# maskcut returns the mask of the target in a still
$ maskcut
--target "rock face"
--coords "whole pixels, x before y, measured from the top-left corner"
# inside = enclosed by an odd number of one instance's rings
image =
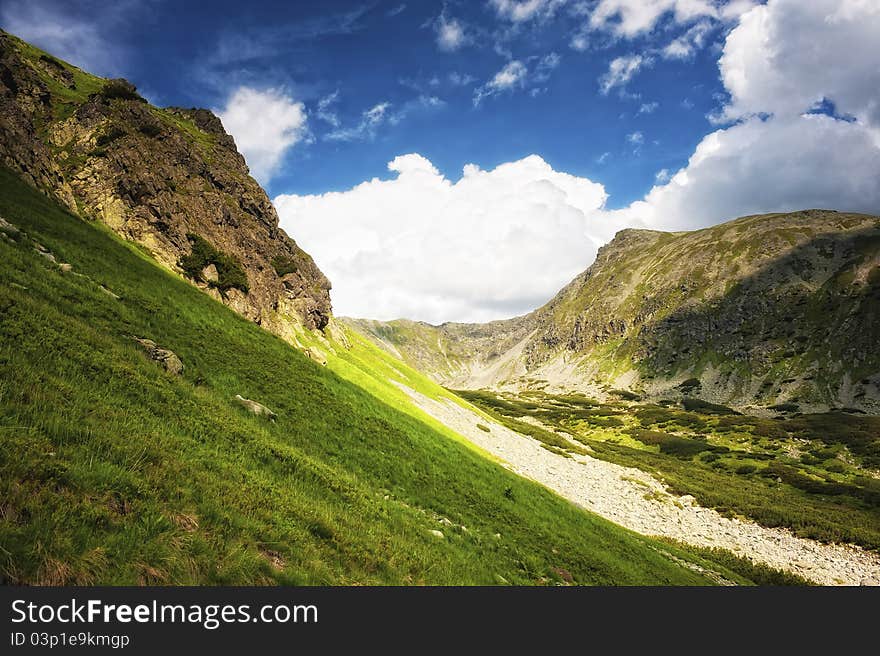
[[[83,218],[101,220],[122,237],[142,245],[163,265],[182,274],[239,313],[288,339],[296,324],[308,329],[323,329],[331,319],[330,284],[308,255],[278,227],[278,217],[265,192],[250,176],[245,162],[217,117],[205,109],[159,108],[149,105],[128,81],[98,79],[0,31],[0,160],[34,186],[57,199]]]
[[[451,388],[541,389],[553,392],[581,392],[602,398],[622,389],[648,399],[679,399],[690,396],[751,411],[820,411],[840,407],[880,414],[880,217],[819,210],[752,216],[688,234],[625,229],[600,251],[595,262],[546,305],[525,317],[482,325],[445,324],[438,327],[403,321],[391,322],[351,321],[354,327]]]

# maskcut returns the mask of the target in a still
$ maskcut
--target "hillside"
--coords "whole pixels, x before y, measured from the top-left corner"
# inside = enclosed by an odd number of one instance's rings
[[[127,80],[103,80],[87,73],[0,30],[0,160],[33,186],[53,197],[80,217],[101,221],[119,235],[142,246],[162,265],[179,273],[245,317],[290,340],[295,327],[324,328],[330,320],[330,283],[306,253],[278,227],[278,215],[265,193],[250,175],[244,160],[217,117],[205,109],[157,108],[147,103]]]
[[[880,408],[880,217],[812,210],[794,213],[751,216],[687,234],[625,229],[601,249],[594,264],[542,307],[525,317],[482,325],[445,324],[437,327],[407,321],[381,322],[348,319],[350,324],[449,388],[582,392],[598,398],[610,398],[616,390],[650,400],[680,400],[686,396],[760,413],[775,411],[820,411],[845,407],[877,414]]]
[[[752,581],[703,555],[636,535],[575,506],[500,466],[419,410],[390,380],[398,380],[432,398],[454,397],[352,334],[347,349],[308,332],[301,336],[310,345],[321,343],[330,360],[325,368],[158,266],[152,259],[99,224],[82,221],[25,185],[10,171],[0,169],[0,500],[0,573],[7,584],[268,584],[399,584],[710,583],[719,579]],[[235,401],[236,395],[259,402],[277,415],[274,420],[252,414]],[[146,348],[134,338],[151,340],[158,346]]]

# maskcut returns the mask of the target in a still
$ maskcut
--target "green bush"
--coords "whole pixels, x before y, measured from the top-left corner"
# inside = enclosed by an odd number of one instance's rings
[[[689,458],[701,452],[718,448],[700,441],[676,436],[661,432],[644,429],[630,429],[629,434],[636,439],[647,445],[658,445],[661,452],[683,458]]]
[[[235,258],[219,251],[203,238],[194,234],[186,235],[192,246],[192,253],[180,259],[179,264],[189,278],[205,282],[224,293],[230,289],[236,288],[247,294],[249,290],[246,274]],[[203,269],[212,264],[216,266],[218,277],[217,282],[205,280],[202,274]]]
[[[108,80],[104,85],[99,93],[104,98],[109,100],[113,99],[134,100],[141,102],[146,103],[146,100],[138,94],[135,85],[122,78]]]
[[[298,268],[296,262],[291,258],[283,256],[272,257],[271,264],[279,278],[288,274],[297,272]]]
[[[698,412],[706,414],[729,415],[739,415],[740,413],[728,407],[712,403],[696,398],[685,398],[682,402],[684,409],[691,412]]]
[[[491,432],[489,427],[486,426],[482,424],[477,424],[477,428],[485,432]]]
[[[757,469],[756,465],[750,464],[743,464],[735,469],[735,474],[746,475],[754,473]]]

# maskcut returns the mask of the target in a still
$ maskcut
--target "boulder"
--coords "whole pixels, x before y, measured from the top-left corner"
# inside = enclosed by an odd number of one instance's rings
[[[240,395],[236,395],[234,399],[238,404],[253,414],[259,416],[264,416],[273,421],[276,419],[277,415],[271,410],[265,406],[255,401],[245,398]]]
[[[304,349],[304,354],[309,358],[323,366],[327,366],[327,358],[325,353],[319,349],[314,347]]]
[[[163,366],[168,373],[175,375],[182,375],[185,368],[180,358],[172,351],[159,346],[153,340],[138,338],[134,338],[144,349],[152,360]]]
[[[211,282],[215,283],[219,281],[219,275],[216,266],[212,263],[203,268],[201,272],[202,279],[207,282]]]

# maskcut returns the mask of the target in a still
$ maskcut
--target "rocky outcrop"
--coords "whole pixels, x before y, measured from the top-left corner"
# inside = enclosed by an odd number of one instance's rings
[[[651,400],[679,400],[687,395],[757,413],[846,409],[880,413],[880,217],[821,210],[747,217],[689,234],[626,229],[600,250],[593,265],[564,288],[549,303],[525,317],[482,325],[445,324],[437,327],[403,321],[388,322],[352,321],[355,328],[447,386],[460,388],[537,389],[553,392],[580,392],[603,399],[624,390]]]
[[[141,338],[134,338],[146,352],[149,358],[164,368],[170,374],[179,376],[183,374],[185,368],[183,363],[179,357],[171,350],[159,346],[152,340]]]
[[[101,80],[36,49],[10,35],[0,32],[0,159],[33,186],[53,196],[82,218],[101,220],[121,236],[144,247],[164,266],[184,275],[241,314],[289,340],[297,328],[324,329],[331,318],[330,283],[311,259],[279,226],[278,216],[267,195],[250,175],[246,163],[217,117],[207,110],[151,107],[125,80]],[[184,266],[198,245],[210,256],[196,272]]]

